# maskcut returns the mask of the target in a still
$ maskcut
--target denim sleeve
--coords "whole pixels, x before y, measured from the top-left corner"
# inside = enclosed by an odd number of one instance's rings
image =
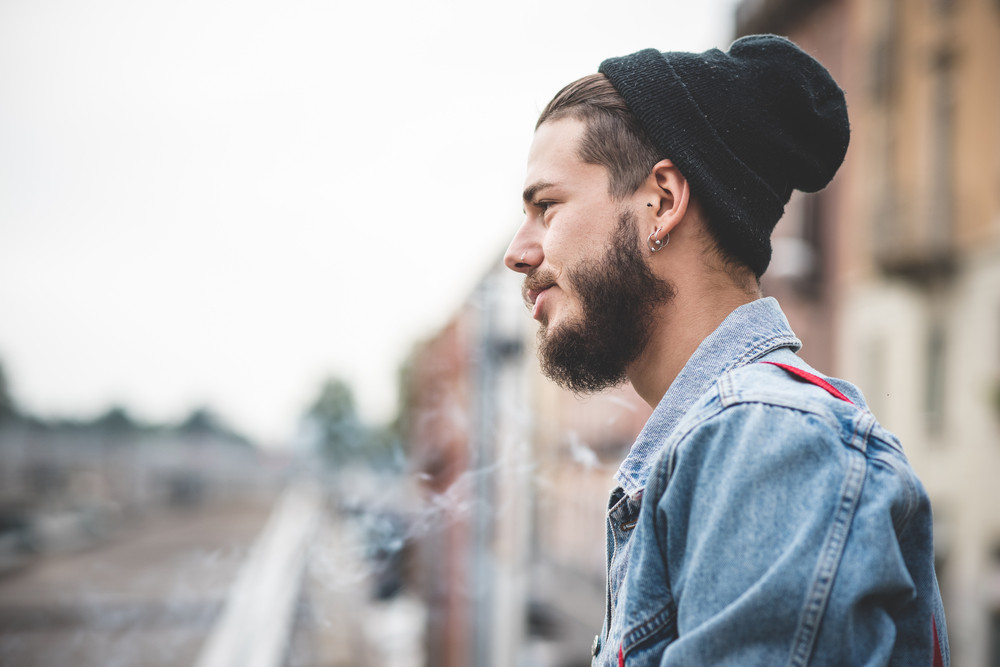
[[[660,665],[892,665],[898,612],[915,600],[915,586],[900,548],[898,532],[904,532],[917,506],[915,490],[887,453],[885,462],[845,435],[834,417],[767,403],[743,403],[727,407],[690,430],[675,449],[668,484],[650,483],[655,506],[650,527],[664,566],[676,609],[676,638],[665,647]],[[930,644],[921,663],[930,665]]]

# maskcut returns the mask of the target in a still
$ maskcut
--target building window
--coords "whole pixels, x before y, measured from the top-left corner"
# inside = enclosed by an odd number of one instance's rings
[[[936,13],[937,13],[939,18],[947,18],[952,14],[955,8],[955,0],[932,0],[932,4]]]
[[[874,102],[883,105],[889,104],[895,87],[895,75],[897,67],[898,27],[899,23],[898,16],[897,0],[885,0],[879,4],[880,15],[877,20],[877,35],[874,42],[873,51],[870,61],[870,91]]]
[[[928,333],[927,344],[925,392],[925,410],[927,430],[930,435],[937,436],[941,434],[944,420],[945,384],[945,337],[943,328],[940,323],[935,322],[931,326]]]
[[[789,202],[779,230],[772,238],[773,253],[767,275],[769,280],[781,280],[800,296],[807,299],[815,299],[821,297],[826,259],[823,236],[826,199],[823,193],[804,194],[795,192]]]
[[[895,152],[896,114],[892,104],[897,86],[899,28],[897,0],[884,0],[877,4],[876,32],[869,61],[868,79],[869,93],[873,106],[874,135],[872,144],[868,149],[871,153],[872,172],[877,181],[872,190],[877,194],[872,206],[873,249],[876,261],[881,261],[883,255],[897,243],[900,235],[897,226],[897,212],[893,156]]]
[[[875,338],[868,341],[864,349],[864,353],[866,380],[864,388],[866,399],[873,413],[883,419],[888,406],[886,401],[887,393],[886,387],[888,374],[885,344],[882,339]]]

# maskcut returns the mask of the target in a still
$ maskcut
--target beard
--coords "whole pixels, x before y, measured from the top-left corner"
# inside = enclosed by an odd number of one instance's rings
[[[645,261],[633,213],[627,210],[620,215],[617,227],[610,236],[608,246],[601,257],[584,262],[567,272],[569,283],[575,288],[582,306],[582,316],[551,329],[544,322],[538,331],[539,356],[542,372],[561,386],[578,394],[598,392],[626,382],[628,366],[638,358],[649,340],[657,319],[656,306],[673,299],[676,290],[670,283],[655,276]]]

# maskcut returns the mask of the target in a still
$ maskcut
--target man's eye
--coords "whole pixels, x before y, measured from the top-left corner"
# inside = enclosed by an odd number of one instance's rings
[[[536,208],[540,209],[543,213],[547,211],[549,207],[553,205],[553,202],[549,201],[539,201],[534,204]]]

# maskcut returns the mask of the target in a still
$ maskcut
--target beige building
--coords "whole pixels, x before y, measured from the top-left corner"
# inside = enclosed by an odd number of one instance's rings
[[[786,34],[828,65],[845,89],[852,121],[852,140],[845,165],[832,189],[820,195],[838,215],[822,217],[810,238],[818,240],[825,286],[804,303],[824,316],[810,320],[808,310],[792,310],[793,326],[807,334],[827,325],[832,336],[825,369],[859,383],[878,417],[899,436],[934,502],[939,574],[948,615],[954,665],[1000,665],[1000,84],[1000,4],[992,0],[836,0],[804,2],[746,0],[739,8],[739,31]],[[777,234],[802,239],[795,201]]]
[[[996,0],[746,0],[738,7],[738,31],[786,34],[823,62],[845,89],[852,121],[852,144],[838,177],[821,193],[793,198],[774,234],[774,260],[764,279],[765,292],[778,297],[803,343],[802,357],[821,370],[856,382],[883,423],[897,434],[934,500],[939,573],[947,609],[954,665],[1000,665],[1000,85],[1000,3]],[[428,482],[427,494],[471,506],[424,546],[422,562],[429,605],[428,656],[432,664],[587,666],[589,640],[600,627],[604,603],[604,513],[613,473],[650,411],[629,389],[580,400],[538,376],[533,347],[534,326],[517,299],[518,278],[498,265],[489,272],[453,321],[419,353],[414,455]]]

